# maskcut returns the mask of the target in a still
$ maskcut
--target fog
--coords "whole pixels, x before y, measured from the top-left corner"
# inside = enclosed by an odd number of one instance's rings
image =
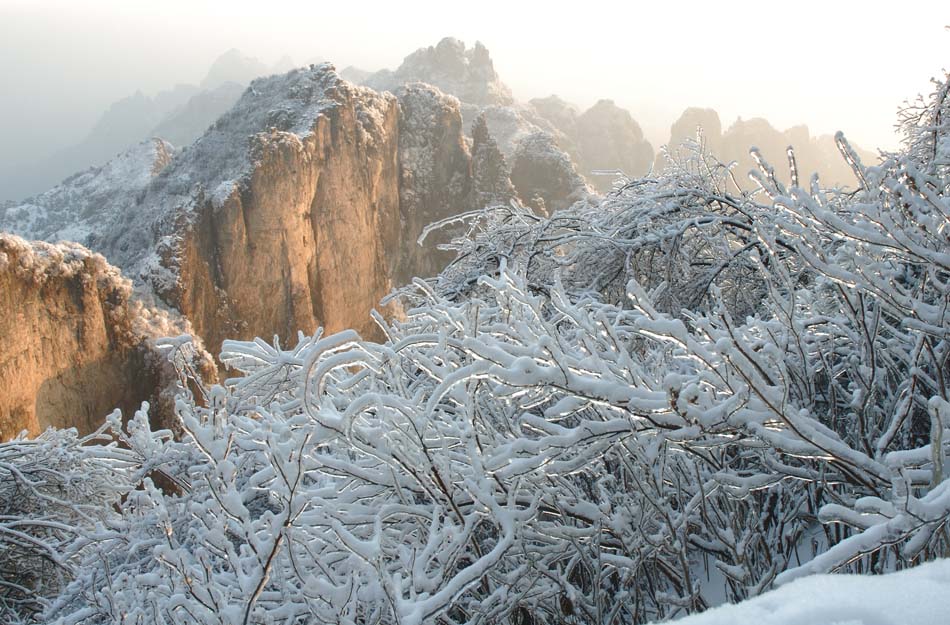
[[[873,12],[865,2],[796,2],[794,11],[779,11],[762,2],[661,2],[649,8],[635,2],[407,2],[326,2],[167,0],[160,4],[101,0],[91,2],[0,0],[0,183],[15,170],[80,141],[110,104],[139,90],[150,95],[179,83],[199,83],[213,60],[232,47],[269,65],[288,54],[299,65],[318,58],[332,61],[340,70],[351,64],[369,70],[395,66],[412,51],[450,35],[472,44],[479,39],[489,48],[500,76],[521,100],[555,93],[582,108],[608,97],[631,111],[655,147],[667,141],[670,125],[688,105],[715,108],[726,126],[738,117],[766,117],[777,129],[805,123],[815,135],[840,130],[868,149],[895,147],[894,113],[903,100],[928,88],[928,79],[942,70],[950,44],[950,13],[941,2],[904,2],[899,10]]]

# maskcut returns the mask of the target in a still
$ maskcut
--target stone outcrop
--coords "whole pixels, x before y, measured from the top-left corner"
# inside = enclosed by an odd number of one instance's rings
[[[399,89],[400,98],[347,83],[327,64],[254,81],[236,104],[193,145],[159,167],[143,157],[134,161],[148,174],[132,175],[132,165],[108,165],[101,173],[123,168],[135,182],[123,188],[103,181],[59,192],[57,224],[91,223],[80,238],[117,265],[143,289],[186,317],[215,354],[224,338],[280,337],[284,342],[295,340],[297,331],[312,332],[321,325],[331,332],[352,327],[367,336],[379,336],[369,313],[391,289],[417,275],[434,275],[448,258],[436,252],[432,243],[422,248],[415,243],[425,224],[471,208],[471,160],[463,133],[458,101],[425,84]],[[90,202],[88,189],[111,189],[108,202]],[[62,230],[28,228],[24,234],[46,239]],[[28,208],[6,209],[15,225]]]
[[[185,316],[214,352],[224,338],[278,337],[291,341],[299,330],[311,332],[321,325],[332,331],[350,327],[372,336],[376,328],[367,314],[391,287],[390,246],[401,235],[398,180],[398,111],[396,99],[342,82],[331,66],[317,66],[255,81],[236,105],[147,188],[136,210],[132,210],[104,242],[103,251]]]
[[[472,132],[472,207],[478,209],[490,206],[505,205],[517,198],[517,193],[510,179],[510,171],[505,158],[489,131],[484,117],[480,116],[475,121]]]
[[[417,237],[427,225],[468,208],[472,191],[471,157],[462,132],[462,121],[459,101],[455,97],[443,94],[438,88],[422,83],[411,83],[397,90],[400,110],[399,121],[399,189],[400,215],[404,232],[399,247],[388,252],[396,262],[393,274],[394,282],[399,286],[415,276],[428,277],[436,275],[452,258],[451,254],[437,250],[436,243],[444,237],[444,233],[434,233],[428,236],[424,244],[419,245],[413,235]]]
[[[149,337],[182,329],[168,314],[148,309],[130,299],[131,283],[101,257],[74,243],[51,244],[26,241],[16,236],[0,234],[0,334],[4,347],[0,356],[0,440],[6,440],[25,430],[33,436],[50,427],[75,427],[82,433],[92,432],[115,407],[130,415],[146,400],[154,407],[151,414],[158,426],[171,412],[171,396],[164,391],[172,386],[173,376],[163,357],[154,351]]]
[[[382,70],[365,78],[362,83],[375,89],[396,92],[404,85],[422,82],[436,86],[442,91],[458,98],[464,127],[471,136],[483,131],[475,129],[476,120],[481,120],[499,152],[514,167],[515,160],[519,162],[519,182],[513,185],[519,200],[533,206],[564,206],[569,197],[584,195],[589,191],[581,180],[582,194],[574,194],[577,171],[569,162],[577,155],[565,153],[565,146],[573,145],[572,140],[533,107],[515,101],[510,90],[499,78],[487,49],[479,42],[470,50],[458,39],[445,38],[435,46],[420,49],[407,56],[397,70]],[[555,182],[559,187],[541,192],[544,181]],[[544,151],[533,155],[528,154],[535,147]],[[473,202],[480,202],[473,196]]]
[[[520,198],[539,213],[548,214],[588,198],[591,192],[583,179],[577,172],[570,158],[558,148],[550,134],[539,132],[527,137],[521,142],[512,159],[511,174],[511,181]]]
[[[17,247],[40,250],[39,256],[77,258],[57,264],[84,269],[53,272],[59,281],[28,279],[0,282],[0,300],[13,306],[6,316],[20,320],[0,327],[0,339],[18,346],[6,374],[0,373],[0,396],[17,405],[4,411],[7,427],[36,430],[51,424],[92,428],[113,407],[134,408],[145,389],[156,388],[150,352],[142,346],[147,334],[132,332],[128,310],[151,311],[138,301],[156,301],[183,325],[153,334],[191,332],[217,353],[224,338],[279,337],[284,344],[293,343],[298,331],[356,329],[366,337],[380,337],[369,313],[391,289],[417,275],[434,275],[449,258],[416,243],[426,224],[472,208],[472,165],[457,99],[425,84],[398,89],[399,98],[347,83],[327,64],[254,81],[236,104],[191,147],[171,157],[159,140],[61,185],[27,205],[3,208],[6,224],[19,225],[35,237],[60,238],[72,234],[91,245],[132,279],[136,290],[99,256],[70,243],[62,248],[41,243]],[[89,404],[79,412],[70,406],[89,393]],[[8,267],[20,267],[24,262],[10,259]]]

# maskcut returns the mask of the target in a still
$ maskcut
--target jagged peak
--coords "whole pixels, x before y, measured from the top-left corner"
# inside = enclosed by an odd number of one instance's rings
[[[495,69],[488,49],[480,42],[476,42],[473,48],[468,49],[462,41],[451,37],[445,37],[434,46],[421,48],[408,55],[395,71],[383,70],[366,78],[366,84],[379,90],[394,90],[404,83],[420,81],[435,85],[443,91],[458,97],[462,102],[481,105],[511,105],[514,101],[510,89],[502,83]]]

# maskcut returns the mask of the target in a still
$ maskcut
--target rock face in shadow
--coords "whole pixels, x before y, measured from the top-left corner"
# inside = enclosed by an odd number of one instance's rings
[[[400,111],[398,141],[400,218],[404,232],[399,247],[388,251],[395,262],[392,274],[396,285],[401,285],[415,276],[426,277],[435,276],[453,256],[436,248],[436,242],[445,238],[438,233],[429,234],[424,245],[417,244],[416,238],[427,225],[467,208],[472,191],[471,157],[462,132],[462,118],[458,99],[443,93],[435,87],[422,83],[411,83],[397,90]]]
[[[472,131],[472,208],[476,209],[499,205],[506,206],[517,197],[517,193],[510,179],[510,171],[504,156],[490,133],[484,116],[479,116],[474,123]]]
[[[593,175],[597,170],[620,170],[628,177],[632,178],[642,176],[650,170],[654,159],[654,151],[649,142],[645,140],[641,128],[628,111],[619,107],[610,100],[601,100],[578,117],[576,140],[579,152],[579,167],[584,176],[591,176],[594,184],[602,191],[609,190],[612,185],[611,178]]]
[[[576,155],[564,153],[572,141],[533,107],[515,101],[510,90],[499,78],[487,49],[478,41],[470,50],[458,39],[445,38],[436,45],[418,50],[407,56],[396,70],[382,70],[363,79],[361,83],[379,90],[387,90],[397,93],[406,85],[425,83],[458,98],[465,131],[474,137],[476,121],[480,119],[506,162],[513,165],[517,156],[523,164],[522,173],[528,168],[532,172],[521,177],[522,185],[514,185],[519,199],[526,204],[538,205],[536,201],[541,198],[531,180],[560,180],[565,173],[563,161]],[[553,190],[546,194],[554,199],[554,205],[562,205],[566,195],[562,190]],[[542,147],[544,152],[532,156],[525,153],[535,147]],[[532,196],[522,196],[521,190],[531,188]],[[539,141],[539,134],[547,134],[550,140]],[[546,166],[554,167],[549,171],[543,171]]]
[[[511,181],[520,198],[528,205],[541,214],[547,214],[567,207],[578,201],[586,199],[590,194],[590,190],[576,170],[569,157],[559,149],[551,135],[540,132],[531,135],[521,142],[512,159]]]
[[[149,341],[151,332],[173,331],[174,323],[169,317],[130,301],[131,283],[101,257],[76,244],[30,243],[16,236],[0,234],[0,339],[5,347],[0,358],[0,440],[7,440],[23,430],[34,436],[49,427],[75,427],[82,433],[92,432],[115,407],[130,415],[146,400],[155,407],[151,415],[158,426],[171,414],[170,396],[162,392],[172,384],[172,373]]]
[[[544,98],[536,98],[529,101],[529,105],[544,119],[551,123],[558,132],[558,143],[562,149],[574,158],[578,158],[579,152],[577,141],[577,118],[579,113],[576,107],[556,95],[552,95]]]
[[[639,125],[628,111],[618,106],[612,100],[602,100],[580,115],[574,106],[553,95],[546,98],[532,99],[530,103],[537,113],[557,128],[556,140],[559,146],[568,153],[575,162],[578,170],[598,191],[605,192],[610,190],[616,177],[621,173],[630,178],[645,175],[653,165],[654,157],[653,148],[645,138]]]

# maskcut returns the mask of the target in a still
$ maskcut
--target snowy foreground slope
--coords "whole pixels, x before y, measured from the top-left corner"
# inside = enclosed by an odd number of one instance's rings
[[[880,576],[852,575],[819,575],[797,580],[765,594],[738,604],[724,606],[674,621],[678,625],[944,625],[950,621],[950,607],[947,602],[950,592],[950,559],[943,559],[898,572]]]

